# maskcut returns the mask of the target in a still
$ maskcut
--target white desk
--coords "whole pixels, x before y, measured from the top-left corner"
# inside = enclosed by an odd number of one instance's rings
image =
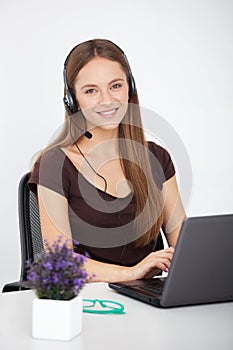
[[[183,349],[188,350],[233,350],[233,302],[217,304],[167,309],[159,309],[119,294],[109,289],[107,284],[101,283],[94,283],[86,286],[82,292],[83,297],[115,300],[125,304],[126,315],[108,315],[84,314],[83,329],[81,334],[69,342],[40,340],[31,338],[31,301],[34,294],[30,291],[16,292],[0,294],[0,350],[92,350],[124,350],[128,349],[145,350]]]

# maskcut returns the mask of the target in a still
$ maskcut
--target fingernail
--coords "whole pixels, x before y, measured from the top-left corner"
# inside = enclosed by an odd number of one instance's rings
[[[166,268],[165,271],[168,272],[169,270],[170,269]]]

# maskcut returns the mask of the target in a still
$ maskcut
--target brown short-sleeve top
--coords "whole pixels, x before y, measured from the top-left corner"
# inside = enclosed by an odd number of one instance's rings
[[[157,242],[153,241],[143,247],[135,247],[133,243],[133,224],[135,217],[135,203],[133,193],[123,198],[117,198],[98,189],[86,179],[77,169],[71,161],[58,146],[46,152],[35,164],[28,183],[31,190],[37,194],[37,185],[39,184],[52,190],[67,198],[68,203],[70,223],[73,239],[81,243],[74,249],[78,252],[87,252],[93,259],[104,262],[129,266],[133,266],[151,252],[162,248],[161,241],[161,237]],[[148,142],[150,162],[154,179],[159,188],[162,188],[163,183],[172,177],[175,173],[174,165],[168,152],[162,147],[152,142]]]

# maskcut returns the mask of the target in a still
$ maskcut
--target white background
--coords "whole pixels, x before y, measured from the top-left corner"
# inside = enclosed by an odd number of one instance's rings
[[[1,141],[1,169],[0,176],[1,196],[0,287],[7,282],[18,280],[20,267],[20,247],[17,217],[17,188],[20,177],[30,169],[30,160],[35,152],[47,145],[53,134],[63,121],[64,115],[62,100],[63,94],[62,70],[64,61],[71,48],[79,42],[97,37],[110,39],[120,46],[127,55],[136,81],[141,105],[154,111],[164,118],[178,133],[184,144],[191,160],[193,175],[192,197],[186,210],[188,215],[198,215],[233,212],[233,163],[232,159],[233,103],[233,1],[229,0],[128,0],[100,0],[96,1],[62,0],[0,0],[0,15],[1,79],[0,83],[1,109],[0,123]]]

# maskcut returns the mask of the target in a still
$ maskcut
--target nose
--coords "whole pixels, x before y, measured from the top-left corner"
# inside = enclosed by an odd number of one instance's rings
[[[102,105],[108,105],[112,103],[113,101],[114,103],[114,101],[113,97],[111,93],[108,89],[105,89],[101,91],[99,99],[99,103]]]

